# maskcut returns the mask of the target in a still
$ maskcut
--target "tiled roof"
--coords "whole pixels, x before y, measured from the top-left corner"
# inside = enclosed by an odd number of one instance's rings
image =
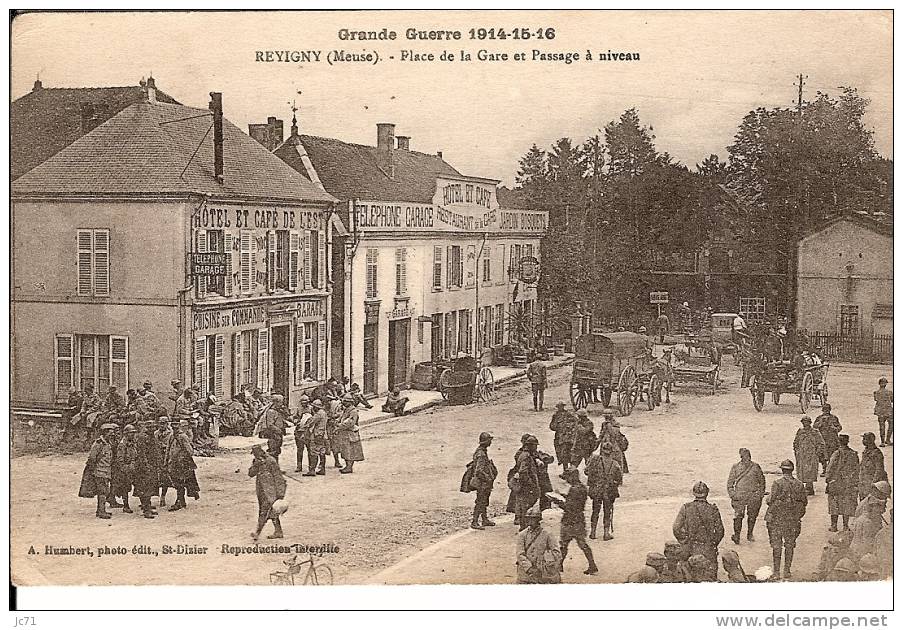
[[[12,183],[13,194],[85,195],[124,194],[148,195],[200,193],[221,197],[334,202],[331,196],[318,188],[227,120],[223,122],[224,150],[224,184],[215,180],[212,117],[211,111],[174,104],[141,102],[130,106]]]
[[[436,177],[441,175],[461,177],[460,173],[438,156],[409,150],[395,149],[393,154],[395,174],[392,179],[378,166],[377,147],[348,143],[334,139],[300,134],[300,139],[325,189],[335,196],[344,200],[356,198],[370,200],[431,203],[436,190]],[[297,154],[290,138],[274,152],[297,169],[298,163]]]
[[[10,107],[11,159],[11,177],[15,179],[49,158],[95,127],[108,120],[128,106],[144,100],[144,90],[139,86],[121,87],[77,88],[38,88],[12,102]],[[157,101],[169,103],[178,103],[173,98],[157,89]]]

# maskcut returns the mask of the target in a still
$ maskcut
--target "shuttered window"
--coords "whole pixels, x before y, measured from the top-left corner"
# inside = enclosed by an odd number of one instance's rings
[[[224,335],[215,335],[214,348],[215,352],[214,357],[214,384],[213,393],[218,397],[224,397],[224,392],[223,380],[224,378],[223,370],[224,358],[224,346],[225,344]]]
[[[482,259],[482,280],[485,285],[492,281],[492,269],[493,263],[492,258],[494,249],[490,246],[486,246],[484,249]]]
[[[461,246],[449,246],[447,249],[447,281],[449,287],[455,287],[460,288],[463,284],[463,264]]]
[[[443,248],[439,246],[434,247],[433,260],[433,290],[442,290],[442,268]]]
[[[227,272],[224,280],[223,291],[225,296],[228,297],[232,296],[233,292],[233,266],[232,259],[234,244],[233,234],[229,233],[224,233],[224,250],[226,254]]]
[[[406,248],[396,248],[395,253],[396,277],[396,295],[403,296],[407,294],[406,264],[407,258],[407,252]]]
[[[503,333],[505,316],[503,303],[495,306],[495,315],[493,323],[494,327],[493,332],[493,345],[501,345],[503,342]]]
[[[314,232],[313,243],[314,246],[312,251],[316,252],[316,256],[313,266],[316,271],[316,275],[314,279],[314,286],[321,289],[327,289],[327,266],[326,241],[326,231],[321,232]]]
[[[257,331],[257,387],[262,391],[267,391],[269,384],[269,353],[268,344],[269,340],[268,329],[261,329]]]
[[[207,230],[197,230],[195,235],[196,239],[195,247],[195,251],[199,253],[204,253],[208,252],[207,237]],[[199,276],[196,279],[196,288],[198,297],[203,297],[207,294],[208,281],[207,277]]]
[[[312,232],[308,231],[303,231],[303,259],[302,263],[303,269],[303,288],[306,290],[313,288],[314,274],[313,274],[311,258],[313,242]]]
[[[316,360],[318,380],[322,381],[326,380],[327,340],[327,325],[326,321],[319,321],[317,324],[317,353]]]
[[[290,250],[289,273],[289,290],[294,292],[298,290],[299,284],[300,258],[300,244],[301,238],[298,232],[292,232],[290,235]]]
[[[62,400],[66,398],[68,394],[68,389],[74,385],[74,346],[75,340],[73,334],[57,334],[55,337],[55,391],[57,400]]]
[[[368,248],[366,255],[366,298],[377,298],[378,266],[378,258],[379,250],[376,248]]]
[[[207,344],[207,338],[204,336],[194,339],[194,367],[193,384],[199,386],[200,390],[200,395],[202,398],[208,396]]]
[[[110,296],[110,233],[108,229],[78,229],[77,234],[77,295],[82,296]]]
[[[240,231],[240,292],[246,294],[251,292],[252,288],[253,278],[255,271],[254,267],[253,248],[253,234],[249,231]]]
[[[128,388],[129,372],[129,337],[118,335],[84,335],[60,333],[54,336],[54,386],[57,399],[62,400],[66,398],[70,387],[77,387],[83,391],[89,384],[94,386],[97,393],[104,394],[112,384],[124,392]]]
[[[123,336],[110,336],[110,343],[111,378],[112,385],[116,386],[120,391],[126,391],[128,387],[128,338]]]

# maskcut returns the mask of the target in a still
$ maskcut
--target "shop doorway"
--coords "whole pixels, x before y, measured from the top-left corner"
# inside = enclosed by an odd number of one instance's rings
[[[405,389],[408,385],[408,374],[410,331],[410,319],[403,319],[389,322],[389,364],[388,385],[390,390],[394,387]]]
[[[274,393],[282,395],[288,405],[289,397],[289,358],[291,354],[291,337],[289,325],[280,325],[271,327],[271,345],[273,373],[271,386]]]
[[[377,345],[378,323],[364,324],[363,343],[363,389],[365,394],[370,395],[377,395],[377,381],[376,377],[377,369]]]

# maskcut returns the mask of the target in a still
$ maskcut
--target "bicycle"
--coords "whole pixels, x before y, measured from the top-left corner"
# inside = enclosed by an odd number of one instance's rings
[[[274,585],[296,585],[296,577],[301,573],[304,566],[308,564],[308,568],[301,583],[303,585],[321,585],[321,576],[325,577],[324,584],[333,585],[333,574],[331,568],[324,562],[317,563],[313,554],[309,554],[308,560],[300,561],[299,563],[297,553],[286,560],[283,560],[283,564],[288,568],[284,571],[275,571],[270,574],[270,582]]]

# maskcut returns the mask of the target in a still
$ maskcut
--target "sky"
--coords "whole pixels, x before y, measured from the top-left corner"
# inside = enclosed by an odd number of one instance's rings
[[[840,85],[852,85],[871,101],[866,118],[879,153],[892,158],[892,13],[871,11],[764,11],[430,12],[377,11],[371,12],[296,12],[31,14],[17,18],[12,24],[12,100],[29,92],[38,75],[45,87],[132,86],[152,73],[158,87],[186,105],[206,108],[211,90],[222,92],[225,116],[246,132],[247,124],[275,116],[284,120],[287,135],[295,100],[301,132],[375,146],[377,122],[396,123],[396,134],[411,136],[411,149],[431,153],[442,151],[445,160],[465,174],[498,179],[512,186],[520,159],[534,143],[545,149],[562,136],[580,143],[631,107],[637,107],[642,123],[653,128],[656,147],[691,167],[713,152],[723,159],[743,116],[756,107],[789,107],[797,101],[797,74],[805,74],[804,99],[820,91],[836,94]],[[470,40],[470,28],[555,29],[554,40]],[[259,62],[257,51],[320,51],[320,62]],[[337,34],[341,29],[373,31],[386,28],[397,33],[395,41],[342,41]],[[407,29],[461,31],[460,41],[413,41],[405,38]],[[379,53],[378,63],[326,63],[327,52]],[[596,56],[606,51],[639,53],[640,61],[584,61],[587,48]],[[578,52],[582,60],[572,63],[532,59],[534,49],[546,53]],[[471,53],[470,62],[438,60],[442,51]],[[434,61],[400,61],[405,50],[436,56]],[[480,49],[509,56],[508,61],[477,61]],[[512,60],[518,51],[527,54],[524,61]]]

